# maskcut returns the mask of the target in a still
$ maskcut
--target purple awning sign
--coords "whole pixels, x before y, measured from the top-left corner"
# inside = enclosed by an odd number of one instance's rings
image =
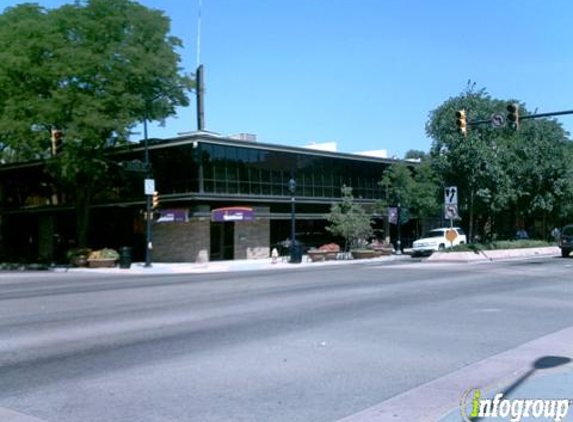
[[[160,215],[156,223],[181,222],[188,222],[188,209],[163,209],[159,211]]]
[[[211,211],[211,221],[216,222],[237,222],[252,221],[254,218],[254,213],[252,208],[248,207],[226,207],[215,209]]]

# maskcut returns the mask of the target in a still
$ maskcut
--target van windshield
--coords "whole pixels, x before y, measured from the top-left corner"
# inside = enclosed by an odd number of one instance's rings
[[[431,231],[430,231],[425,234],[424,234],[423,238],[442,237],[444,236],[444,232],[441,230],[433,230]]]

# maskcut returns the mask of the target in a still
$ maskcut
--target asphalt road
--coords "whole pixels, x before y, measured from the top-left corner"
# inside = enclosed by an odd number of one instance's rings
[[[62,273],[34,274],[0,273],[0,407],[51,422],[170,422],[175,421],[332,422],[441,376],[525,342],[573,325],[573,259],[548,258],[535,260],[477,264],[450,264],[353,265],[289,270],[151,277],[105,276]]]

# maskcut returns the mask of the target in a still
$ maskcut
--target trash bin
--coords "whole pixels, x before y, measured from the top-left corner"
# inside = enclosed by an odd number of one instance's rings
[[[302,261],[302,245],[298,243],[295,243],[292,247],[290,257],[290,263],[301,263]]]
[[[123,269],[129,269],[131,265],[132,261],[132,252],[130,247],[121,247],[119,250],[119,267]]]

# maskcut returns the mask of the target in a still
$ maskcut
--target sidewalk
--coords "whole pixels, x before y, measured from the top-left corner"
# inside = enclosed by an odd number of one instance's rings
[[[336,422],[377,422],[400,421],[433,422],[499,422],[556,421],[573,422],[573,327],[569,327],[472,364],[389,399],[361,412],[347,417]],[[475,404],[482,405],[482,401],[491,400],[491,407],[476,417],[471,417]],[[479,389],[479,400],[474,400]],[[547,417],[545,407],[548,402]],[[497,405],[494,401],[497,396]]]
[[[272,258],[245,260],[215,261],[203,263],[152,263],[152,267],[145,267],[143,263],[139,262],[133,263],[129,269],[123,269],[118,267],[110,268],[59,268],[54,271],[86,272],[97,274],[153,275],[166,274],[182,274],[228,272],[233,271],[276,270],[311,268],[315,268],[342,265],[376,263],[383,264],[403,261],[410,262],[412,258],[408,255],[390,255],[371,259],[351,260],[353,259],[316,262],[312,262],[304,255],[302,262],[297,264],[288,262],[280,259],[273,263]]]
[[[58,268],[54,271],[87,272],[95,274],[124,274],[128,275],[143,274],[174,274],[197,273],[207,273],[237,271],[276,270],[341,265],[376,263],[414,262],[409,254],[405,253],[401,255],[382,256],[377,258],[355,260],[351,259],[331,261],[312,262],[304,255],[302,262],[297,264],[292,264],[280,258],[274,264],[272,258],[245,260],[215,261],[203,263],[152,263],[152,267],[146,268],[142,262],[133,263],[129,269],[113,268]],[[433,253],[429,258],[423,260],[428,263],[458,263],[483,262],[544,256],[560,256],[560,251],[558,247],[547,247],[545,248],[537,248],[506,250],[487,251],[482,253],[468,252],[454,252]]]

